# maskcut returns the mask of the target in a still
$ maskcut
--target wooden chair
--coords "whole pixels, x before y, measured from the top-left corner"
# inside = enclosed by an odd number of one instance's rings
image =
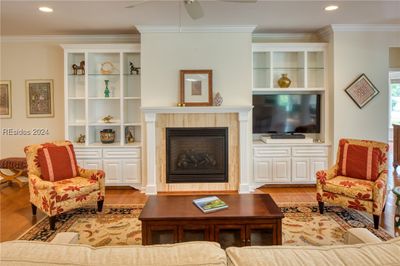
[[[50,226],[51,231],[55,229],[56,215],[60,214],[79,207],[97,202],[98,211],[102,211],[105,193],[105,175],[103,171],[99,170],[89,170],[78,167],[78,176],[54,182],[43,180],[40,164],[38,160],[38,150],[50,145],[61,146],[68,146],[72,144],[68,141],[61,141],[57,142],[29,146],[25,148],[28,167],[29,189],[33,215],[36,215],[37,207],[49,216]]]
[[[317,182],[317,200],[319,204],[320,213],[323,214],[324,210],[324,202],[328,202],[333,204],[351,208],[361,211],[367,212],[373,215],[374,225],[375,229],[378,229],[380,216],[384,208],[386,199],[387,179],[387,157],[388,145],[385,143],[373,141],[346,139],[340,139],[336,164],[328,170],[324,170],[316,172]],[[377,179],[375,180],[368,178],[370,170],[366,170],[366,175],[363,179],[342,175],[340,171],[343,171],[343,162],[340,158],[350,143],[359,146],[374,149],[377,155],[377,162],[375,171],[377,174]],[[372,157],[366,157],[368,162],[365,162],[368,166]]]

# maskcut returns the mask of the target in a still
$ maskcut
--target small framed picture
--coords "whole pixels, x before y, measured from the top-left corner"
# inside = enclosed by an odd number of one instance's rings
[[[27,117],[54,117],[54,95],[53,80],[26,80],[26,97],[27,113]]]
[[[180,100],[182,104],[185,104],[185,106],[212,106],[212,70],[180,70]]]
[[[345,90],[345,91],[354,102],[360,109],[362,108],[376,96],[379,92],[378,90],[367,77],[365,74],[361,74],[358,78],[351,83]]]
[[[11,106],[12,102],[11,97],[11,81],[7,80],[9,81],[0,81],[0,118],[11,118]]]

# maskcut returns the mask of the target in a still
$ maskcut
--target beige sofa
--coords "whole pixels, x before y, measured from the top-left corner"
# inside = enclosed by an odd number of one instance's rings
[[[60,233],[51,243],[22,241],[14,241],[0,243],[0,266],[17,265],[127,265],[138,265],[142,266],[153,265],[161,265],[165,266],[176,265],[180,266],[197,265],[293,265],[319,265],[349,265],[353,266],[382,265],[400,265],[400,237],[383,243],[366,229],[350,229],[345,240],[352,245],[331,246],[323,247],[310,247],[276,246],[229,248],[225,251],[215,242],[191,242],[168,245],[140,246],[122,246],[93,248],[89,246],[76,244],[77,240],[77,234],[71,233]]]

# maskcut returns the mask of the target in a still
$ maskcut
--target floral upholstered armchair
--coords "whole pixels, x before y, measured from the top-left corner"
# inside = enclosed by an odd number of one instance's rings
[[[49,216],[50,226],[51,231],[55,229],[56,215],[63,213],[72,209],[97,202],[98,211],[102,211],[102,209],[105,193],[105,175],[103,171],[99,170],[87,170],[77,166],[75,155],[72,144],[68,141],[60,141],[56,142],[28,146],[25,149],[28,167],[30,201],[32,205],[32,212],[35,216],[37,207]]]
[[[317,182],[317,200],[319,204],[320,213],[323,214],[324,210],[324,202],[327,202],[367,212],[373,215],[374,221],[374,227],[378,230],[380,216],[384,208],[386,199],[387,177],[387,158],[388,144],[380,142],[350,139],[341,139],[339,142],[336,164],[328,170],[324,170],[316,172]]]

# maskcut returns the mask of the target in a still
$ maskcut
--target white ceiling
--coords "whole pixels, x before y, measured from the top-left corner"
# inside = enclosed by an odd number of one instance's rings
[[[313,32],[325,26],[332,24],[400,24],[400,0],[392,1],[338,1],[322,0],[318,1],[282,0],[278,1],[260,0],[256,3],[232,3],[214,0],[200,0],[205,16],[197,20],[192,20],[186,13],[181,1],[115,1],[38,1],[0,0],[1,10],[1,35],[41,35],[94,34],[127,34],[138,33],[133,25],[166,25],[183,26],[206,25],[257,25],[255,33],[284,33]],[[50,6],[55,10],[52,14],[41,13],[36,9],[40,6]],[[327,12],[323,10],[325,6],[332,3],[338,5],[339,9],[332,12]],[[134,8],[127,9],[126,6],[137,4]]]

